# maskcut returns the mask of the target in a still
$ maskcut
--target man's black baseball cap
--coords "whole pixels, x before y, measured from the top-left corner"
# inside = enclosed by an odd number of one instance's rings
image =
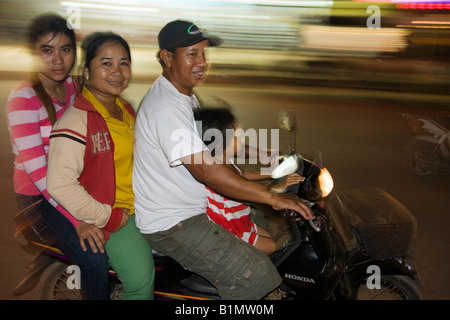
[[[210,43],[211,46],[218,46],[224,42],[220,37],[208,35],[200,30],[194,23],[188,21],[178,20],[170,22],[163,27],[159,33],[158,37],[158,41],[160,49],[165,49],[181,47],[186,47],[207,39]]]

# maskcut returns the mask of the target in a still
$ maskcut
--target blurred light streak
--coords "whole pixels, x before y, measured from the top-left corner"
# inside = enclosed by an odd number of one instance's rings
[[[333,5],[334,1],[323,1],[319,0],[315,1],[285,1],[279,0],[281,1],[250,0],[236,0],[232,2],[237,2],[246,4],[259,5],[275,6],[296,7],[330,7]]]
[[[22,46],[18,46],[2,45],[0,52],[0,71],[15,72],[19,71],[20,72],[30,72],[33,68],[33,59],[28,50]]]
[[[315,26],[311,25],[301,27],[304,43],[304,47],[310,49],[345,50],[380,52],[397,52],[403,50],[407,47],[407,43],[406,36],[409,35],[409,31],[400,29],[390,28],[384,28],[376,30],[371,30],[366,28],[356,27]]]
[[[439,24],[450,25],[450,21],[411,21],[412,24]]]
[[[353,0],[351,1],[358,2],[369,2],[390,3],[450,3],[450,0],[406,0]]]
[[[445,10],[450,9],[450,2],[445,2],[439,3],[433,2],[427,3],[422,1],[420,2],[414,2],[400,3],[396,5],[397,8],[402,9],[410,9],[429,10]]]
[[[439,1],[433,0],[393,0],[389,2],[396,3],[450,3],[450,0],[437,0]]]
[[[172,19],[188,19],[194,21],[205,31],[223,37],[225,44],[210,54],[214,72],[220,72],[220,77],[277,75],[295,78],[310,75],[310,65],[320,65],[322,59],[344,65],[347,58],[366,59],[374,56],[397,57],[420,59],[425,56],[433,61],[447,61],[450,44],[449,13],[439,10],[399,10],[395,4],[427,3],[439,3],[437,1],[346,0],[342,1],[310,0],[303,1],[273,0],[134,0],[125,1],[121,0],[29,0],[25,2],[14,0],[0,0],[2,8],[0,12],[0,42],[0,72],[24,72],[32,69],[34,63],[26,50],[18,47],[21,43],[27,23],[36,14],[53,10],[66,18],[70,13],[69,8],[79,8],[81,12],[81,27],[75,31],[80,42],[90,32],[108,30],[119,33],[131,44],[133,59],[133,74],[137,80],[148,79],[160,73],[160,67],[155,58],[157,47],[157,35],[161,27]],[[378,4],[381,9],[382,28],[378,30],[366,29],[367,7],[371,4]],[[325,64],[319,71],[324,72],[327,68]],[[440,2],[449,5],[450,1]]]
[[[430,29],[450,29],[450,21],[440,21],[432,20],[434,21],[422,20],[413,20],[410,25],[406,25],[402,24],[396,25],[396,27],[403,28],[411,28]],[[448,43],[449,41],[445,42]]]
[[[128,6],[108,5],[91,3],[77,2],[69,2],[64,1],[60,2],[61,7],[62,6],[75,7],[95,9],[105,10],[109,10],[122,12],[126,12],[131,11],[131,12],[150,13],[156,13],[160,11],[159,9],[139,6],[140,7],[132,6]]]
[[[450,29],[450,26],[438,26],[420,25],[396,25],[396,27],[403,28],[412,28],[435,29]]]

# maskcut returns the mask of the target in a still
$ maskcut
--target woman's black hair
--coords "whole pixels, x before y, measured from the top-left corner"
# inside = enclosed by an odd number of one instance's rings
[[[51,34],[53,35],[53,37],[60,33],[69,37],[75,54],[76,54],[76,39],[75,34],[73,28],[68,26],[66,19],[56,14],[51,13],[47,13],[34,17],[30,23],[27,28],[27,40],[28,46],[31,50],[35,50],[35,46],[37,41],[39,37],[44,35]]]
[[[227,129],[233,128],[236,122],[236,118],[232,113],[229,108],[224,107],[214,108],[199,108],[194,110],[194,117],[196,121],[201,121],[201,136],[204,142],[207,146],[220,145],[225,149],[227,145],[228,135]],[[222,135],[223,141],[214,141],[214,144],[210,141],[205,141],[205,132],[209,129],[216,129],[220,131]],[[211,149],[210,147],[211,154],[214,156],[215,148]]]
[[[29,49],[34,52],[39,37],[51,34],[53,38],[59,34],[62,34],[68,36],[71,42],[73,53],[76,58],[76,40],[73,28],[69,27],[66,20],[57,14],[48,13],[35,17],[30,23],[27,28],[27,44]],[[36,94],[45,107],[51,124],[53,125],[56,121],[56,111],[52,100],[44,88],[42,83],[36,73],[31,77],[30,82]]]
[[[101,46],[106,43],[110,42],[114,42],[119,44],[123,46],[126,51],[128,55],[129,60],[131,63],[131,57],[130,48],[126,40],[119,35],[112,32],[95,32],[85,37],[81,47],[83,55],[82,60],[82,67],[89,69],[91,61],[98,55],[98,51]]]

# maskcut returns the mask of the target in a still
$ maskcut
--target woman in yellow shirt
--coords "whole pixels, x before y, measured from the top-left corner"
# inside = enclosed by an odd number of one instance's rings
[[[84,55],[84,85],[81,94],[77,95],[74,104],[55,125],[50,137],[49,174],[47,185],[50,194],[77,219],[98,226],[95,233],[90,229],[80,235],[80,241],[86,239],[93,248],[106,249],[110,264],[117,273],[124,287],[123,299],[153,299],[154,265],[150,246],[136,227],[134,219],[134,197],[132,185],[134,132],[135,112],[119,95],[127,86],[131,76],[131,58],[128,45],[124,39],[114,33],[94,33],[85,38],[82,47]]]

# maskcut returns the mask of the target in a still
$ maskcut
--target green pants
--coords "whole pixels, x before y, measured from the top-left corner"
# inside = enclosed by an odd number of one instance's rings
[[[126,226],[117,232],[111,233],[106,246],[106,251],[109,258],[109,263],[117,274],[119,279],[122,283],[124,291],[122,300],[140,300],[153,299],[154,293],[154,282],[155,270],[151,247],[135,225],[135,214],[129,216],[129,220]]]

